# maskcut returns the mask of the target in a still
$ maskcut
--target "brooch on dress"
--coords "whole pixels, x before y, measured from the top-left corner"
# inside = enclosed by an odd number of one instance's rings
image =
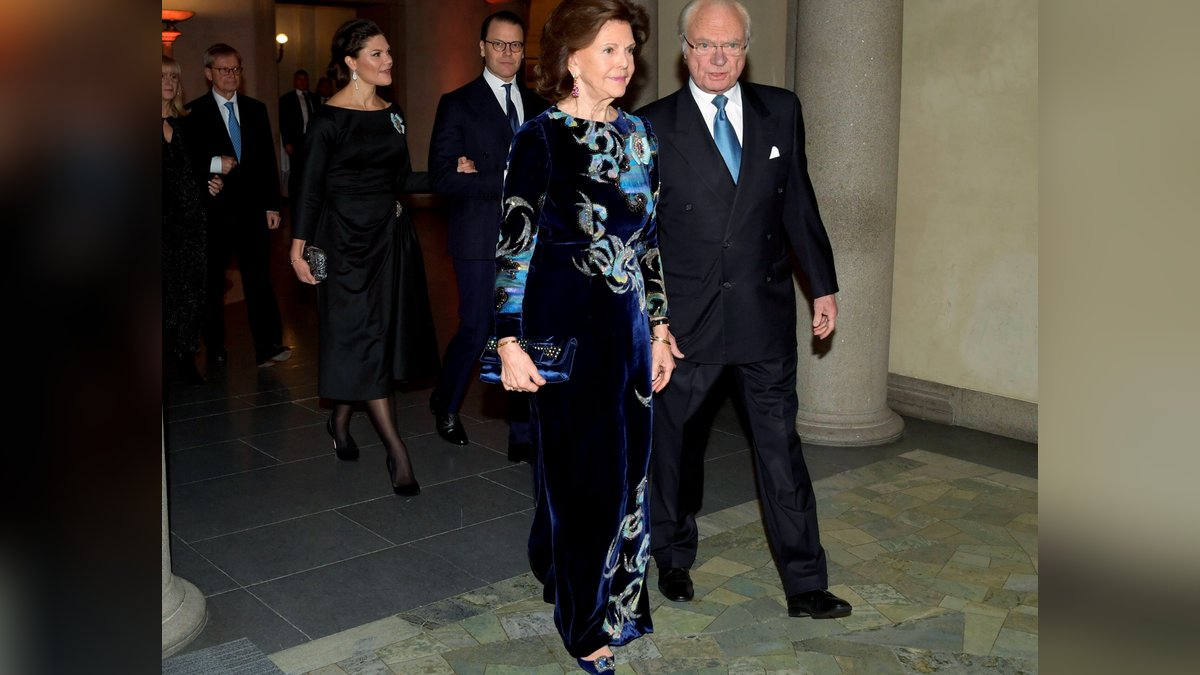
[[[400,134],[405,134],[405,125],[400,115],[396,113],[391,113],[390,116],[393,125]]]

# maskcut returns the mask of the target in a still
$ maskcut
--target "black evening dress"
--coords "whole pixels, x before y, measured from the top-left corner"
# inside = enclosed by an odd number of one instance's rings
[[[585,657],[605,645],[621,645],[653,631],[644,581],[649,554],[648,483],[652,412],[650,318],[667,317],[667,302],[657,244],[655,209],[658,195],[657,142],[645,121],[621,111],[613,123],[581,121],[553,107],[524,125],[513,140],[503,198],[504,213],[497,255],[496,308],[497,336],[576,338],[579,344],[569,381],[545,385],[530,400],[536,458],[534,468],[536,508],[529,543],[531,568],[545,586],[545,599],[554,601],[556,625],[571,656]]]
[[[177,356],[193,354],[199,350],[202,315],[205,296],[205,244],[206,218],[202,198],[205,179],[194,173],[177,117],[165,118],[173,130],[170,143],[163,135],[162,154],[162,274],[164,346],[167,351]]]
[[[396,196],[404,190],[411,173],[404,116],[395,104],[378,111],[352,110],[328,105],[318,108],[310,120],[306,138],[306,158],[292,235],[326,251],[329,277],[318,285],[319,339],[318,394],[340,402],[382,399],[392,393],[394,381],[417,379],[436,370],[438,358],[423,263],[415,231]]]

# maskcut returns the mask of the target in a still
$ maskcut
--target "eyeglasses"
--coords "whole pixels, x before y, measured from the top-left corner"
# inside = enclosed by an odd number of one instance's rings
[[[718,49],[722,50],[727,56],[737,57],[742,55],[747,47],[744,43],[734,42],[719,44],[715,44],[703,41],[694,44],[685,36],[681,36],[684,41],[692,50],[701,55],[708,55],[713,53]]]
[[[524,48],[524,42],[518,41],[507,42],[499,40],[485,40],[491,47],[494,52],[499,53],[503,53],[506,49],[515,54],[522,53]]]
[[[240,66],[235,67],[210,67],[210,69],[222,75],[239,75],[243,72],[243,68]]]

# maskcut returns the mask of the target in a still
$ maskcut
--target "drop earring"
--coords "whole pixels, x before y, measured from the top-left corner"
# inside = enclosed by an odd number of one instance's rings
[[[356,70],[352,70],[351,80],[353,81],[355,91],[359,91],[358,78]]]
[[[573,80],[571,92],[571,98],[579,98],[580,92],[578,82],[578,73],[571,73]]]

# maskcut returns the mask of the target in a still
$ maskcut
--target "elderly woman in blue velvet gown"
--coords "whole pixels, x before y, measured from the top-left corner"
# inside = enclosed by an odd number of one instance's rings
[[[507,390],[531,392],[531,420],[534,428],[536,509],[529,544],[531,567],[544,586],[544,599],[555,604],[555,621],[566,647],[585,671],[601,672],[615,668],[611,649],[652,631],[645,580],[649,549],[647,477],[650,456],[652,396],[668,384],[675,363],[667,326],[668,308],[657,244],[655,209],[657,201],[656,139],[646,122],[612,106],[633,76],[635,53],[648,37],[646,12],[630,0],[567,0],[556,9],[544,27],[537,85],[540,94],[557,104],[525,124],[513,139],[503,197],[504,213],[497,253],[496,332],[502,383]],[[578,348],[568,381],[548,385],[518,340],[538,341],[551,337],[577,339]]]

